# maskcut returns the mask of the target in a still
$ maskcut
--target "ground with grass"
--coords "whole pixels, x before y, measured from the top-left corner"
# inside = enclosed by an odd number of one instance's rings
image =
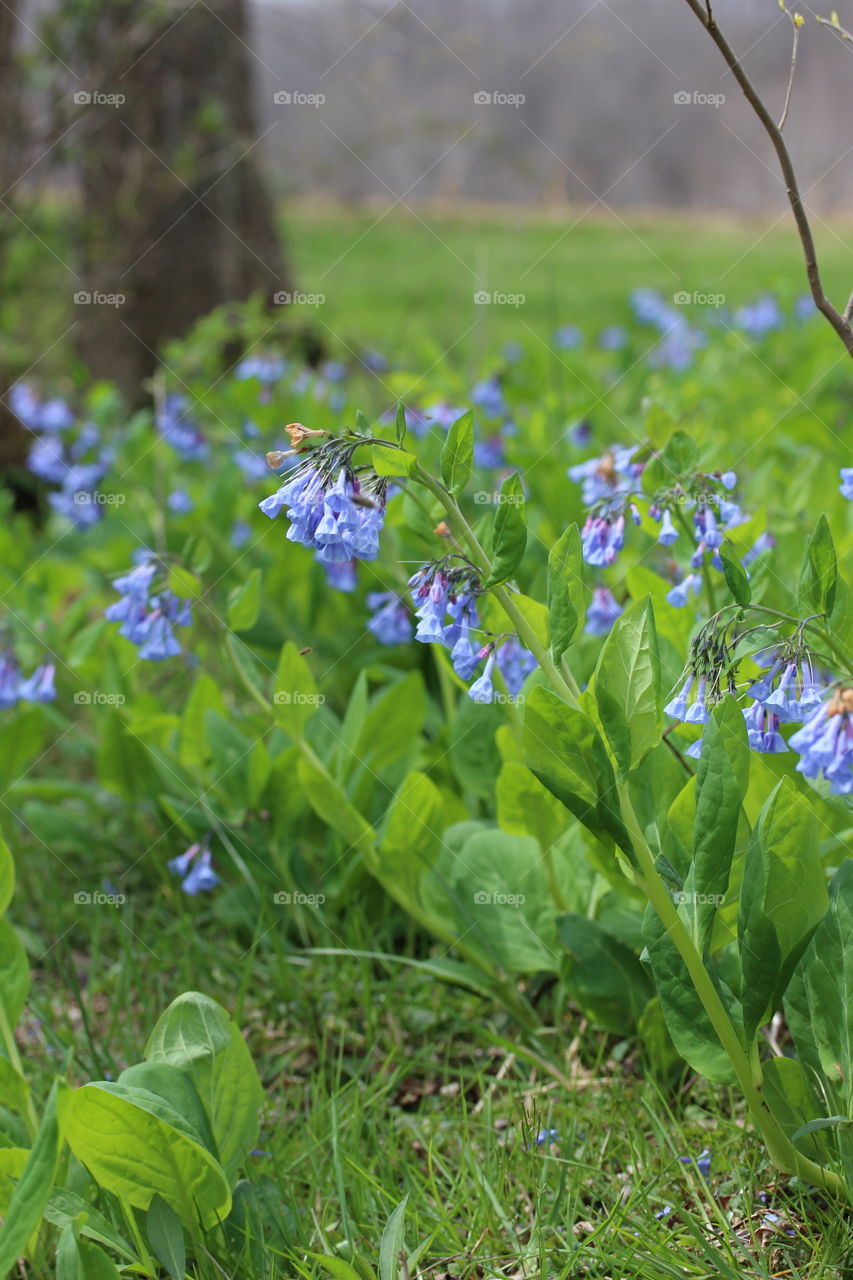
[[[132,798],[137,757],[118,760],[114,729],[97,719],[70,725],[51,707],[41,728],[23,718],[0,725],[0,747],[8,774],[0,816],[18,866],[14,913],[33,968],[32,990],[17,1036],[35,1094],[44,1096],[58,1068],[74,1083],[113,1077],[138,1058],[152,1024],[178,992],[199,989],[222,1003],[244,1030],[267,1098],[251,1179],[270,1188],[265,1276],[327,1275],[316,1253],[377,1263],[384,1224],[406,1196],[405,1243],[423,1276],[465,1280],[469,1277],[743,1277],[833,1280],[850,1275],[853,1233],[849,1215],[806,1186],[772,1173],[733,1093],[711,1087],[670,1054],[651,1062],[627,1026],[623,1035],[593,1026],[553,978],[511,979],[535,1013],[527,1027],[479,991],[435,976],[450,949],[412,921],[333,837],[321,855],[335,869],[331,907],[271,911],[263,867],[266,812],[243,814],[232,880],[217,896],[186,897],[164,864],[196,835],[178,800],[184,779],[166,753],[187,690],[156,668],[151,685],[129,688],[118,658],[113,670],[134,706],[133,734],[174,776],[173,787]],[[605,357],[595,343],[602,328],[631,325],[630,290],[724,295],[727,312],[772,291],[789,313],[805,287],[798,246],[787,224],[732,226],[650,216],[623,222],[559,215],[346,212],[293,206],[284,217],[300,289],[325,300],[289,308],[351,372],[353,407],[376,415],[399,398],[464,403],[469,386],[502,362],[505,343],[520,343],[528,357],[518,384],[541,440],[556,439],[578,420],[590,419],[605,446],[668,384],[669,372],[644,365],[645,341]],[[680,408],[737,440],[759,474],[770,449],[776,467],[800,467],[806,492],[820,491],[820,450],[830,450],[846,423],[850,396],[831,335],[810,319],[800,339],[756,344],[731,327],[714,339],[717,366],[680,374]],[[360,666],[379,682],[396,669],[381,651],[356,649],[362,629],[345,597],[327,605],[314,578],[279,568],[253,644],[269,662],[286,636],[328,665],[329,707],[342,716]],[[105,634],[97,628],[109,577],[124,569],[139,531],[126,525],[107,541],[42,546],[33,556],[56,556],[51,586],[32,569],[9,600],[16,620],[43,603],[69,645],[75,625],[87,631],[66,653],[70,664],[88,671]],[[18,269],[44,301],[24,341],[25,314],[17,299],[5,300],[4,325],[25,346],[36,375],[67,389],[86,380],[67,362],[73,307],[57,289],[54,266],[22,242]],[[283,800],[274,865],[308,887],[319,861],[316,818]],[[213,485],[205,530],[218,556],[226,512],[248,519],[260,495],[229,472]],[[843,227],[822,227],[827,287],[846,298],[853,272]],[[82,865],[88,889],[126,876],[130,891],[121,914],[74,903]],[[560,512],[563,458],[530,464],[530,477]],[[272,404],[269,421],[309,420],[313,391]],[[434,709],[426,719],[427,751],[439,771],[450,749]],[[465,779],[455,818],[488,812],[490,797]],[[579,325],[585,345],[565,352],[551,341],[555,329]],[[440,672],[429,667],[425,681],[437,705],[448,693]],[[179,482],[158,460],[151,482],[165,491]],[[786,538],[807,527],[807,513],[792,504]],[[61,253],[63,226],[45,215],[41,227]],[[276,776],[282,793],[298,790],[287,758]],[[475,303],[480,291],[516,296],[516,303]],[[378,375],[364,365],[371,349],[390,361]],[[279,533],[263,554],[282,562],[286,547]],[[27,1274],[50,1276],[52,1263],[42,1256]],[[398,779],[392,775],[376,811],[389,803]],[[249,698],[241,687],[233,702],[247,717]],[[827,857],[843,848],[839,835],[825,839]],[[186,524],[179,545],[187,547],[199,530]],[[727,393],[715,404],[715,385],[726,376]],[[223,398],[210,411],[229,416]]]

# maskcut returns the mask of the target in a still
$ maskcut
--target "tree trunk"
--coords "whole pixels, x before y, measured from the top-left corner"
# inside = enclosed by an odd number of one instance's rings
[[[128,0],[103,0],[86,37],[86,55],[102,77],[81,109],[79,166],[83,195],[81,238],[83,300],[75,308],[77,348],[94,377],[114,380],[133,404],[144,398],[143,381],[152,374],[165,342],[182,335],[211,308],[260,293],[271,306],[274,292],[290,288],[271,204],[258,169],[244,0],[212,0],[174,8],[154,22]],[[124,101],[99,101],[98,94],[120,96]]]

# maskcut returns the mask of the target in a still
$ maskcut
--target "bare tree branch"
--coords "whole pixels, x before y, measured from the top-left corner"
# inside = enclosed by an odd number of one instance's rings
[[[802,16],[797,13],[791,13],[784,4],[783,0],[781,7],[792,23],[793,33],[792,53],[789,77],[786,92],[783,109],[777,128],[781,134],[788,116],[796,69],[798,49],[801,28],[803,24]]]
[[[844,345],[849,355],[853,358],[853,330],[850,316],[840,314],[824,294],[811,227],[801,196],[792,160],[780,129],[774,120],[707,6],[698,0],[685,0],[689,7],[713,40],[769,138],[776,152],[802,247],[810,291],[817,308],[826,318]]]

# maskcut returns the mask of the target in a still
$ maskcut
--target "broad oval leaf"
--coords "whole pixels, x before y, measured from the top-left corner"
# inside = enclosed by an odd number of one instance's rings
[[[597,708],[610,746],[622,774],[629,773],[661,739],[661,677],[654,617],[649,597],[632,603],[616,621],[604,644],[596,669],[594,683]]]

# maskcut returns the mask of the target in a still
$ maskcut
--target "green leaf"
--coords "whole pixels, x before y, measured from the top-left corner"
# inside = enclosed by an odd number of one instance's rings
[[[379,1261],[380,1280],[399,1280],[400,1255],[404,1250],[405,1215],[408,1198],[408,1193],[389,1216],[380,1242]]]
[[[810,938],[827,911],[828,899],[817,836],[817,818],[808,800],[797,791],[789,779],[783,777],[765,803],[748,850],[741,893],[738,935],[742,974],[742,997],[745,1029],[749,1038],[775,1009]]]
[[[21,1115],[25,1115],[30,1094],[29,1086],[26,1080],[5,1057],[0,1056],[0,1105],[7,1107]]]
[[[850,1016],[850,993],[853,988],[853,860],[847,858],[841,865],[830,883],[828,910],[815,931],[795,974],[802,979],[804,999],[813,1040],[822,1071],[839,1094],[847,1111],[853,1101],[853,1020]]]
[[[43,1218],[52,1225],[63,1228],[78,1219],[78,1233],[106,1245],[128,1261],[136,1261],[137,1255],[127,1241],[115,1231],[110,1222],[79,1195],[64,1188],[53,1187],[43,1212]],[[85,1215],[85,1221],[81,1221],[81,1215]]]
[[[661,739],[661,679],[653,610],[648,597],[631,604],[616,621],[604,644],[595,672],[595,693],[598,710],[608,741],[622,773],[630,772]]]
[[[179,565],[171,565],[168,576],[168,588],[177,596],[182,599],[193,599],[201,596],[203,588],[200,581],[193,573]]]
[[[227,621],[230,628],[235,631],[248,631],[255,625],[260,611],[262,575],[260,568],[253,568],[247,576],[246,581],[234,590],[229,597],[227,609]]]
[[[62,1122],[60,1114],[68,1087],[64,1080],[56,1079],[53,1083],[33,1145],[9,1203],[0,1232],[0,1276],[6,1276],[26,1248],[31,1237],[40,1222],[55,1178],[62,1142]]]
[[[373,432],[368,419],[361,409],[356,409],[355,418],[356,430],[363,435],[372,436]]]
[[[741,808],[749,781],[750,754],[742,710],[734,698],[727,697],[715,706],[703,735],[703,747],[697,770],[695,788],[695,815],[693,825],[693,857],[684,885],[684,900],[680,913],[690,929],[695,944],[702,953],[709,941],[717,904],[714,900],[725,897],[736,844]]]
[[[571,524],[551,549],[548,560],[548,586],[549,634],[553,660],[558,665],[563,654],[570,646],[583,625],[586,612],[586,593],[584,583],[581,537],[577,524]]]
[[[471,474],[473,463],[473,411],[469,410],[451,424],[446,436],[440,455],[440,467],[442,479],[447,489],[453,494],[457,494],[465,487]]]
[[[155,1195],[150,1204],[146,1219],[146,1232],[149,1244],[154,1254],[167,1271],[172,1280],[183,1280],[186,1268],[186,1248],[184,1232],[180,1219],[166,1201],[159,1195]]]
[[[315,813],[343,839],[348,846],[354,849],[367,850],[375,840],[375,832],[368,822],[349,800],[345,792],[331,776],[312,761],[302,757],[298,763],[297,771],[298,783],[304,790]]]
[[[606,932],[596,921],[579,914],[570,913],[559,917],[557,922],[558,938],[569,954],[565,977],[570,996],[590,1018],[602,1026],[620,1035],[628,1035],[654,993],[651,983],[634,951]]]
[[[421,898],[421,880],[437,859],[441,846],[441,835],[445,826],[444,802],[438,789],[424,773],[412,772],[406,776],[391,805],[379,848],[366,859],[370,870],[401,905],[424,923],[427,919]]]
[[[6,842],[0,836],[0,915],[4,914],[8,908],[14,892],[15,876],[15,870],[13,858]]]
[[[669,439],[661,455],[661,461],[673,477],[683,478],[696,468],[698,458],[698,450],[696,444],[688,434],[678,429]]]
[[[400,448],[374,445],[371,451],[372,466],[376,475],[383,477],[395,477],[411,475],[417,465],[417,458],[412,454]]]
[[[274,713],[277,722],[294,741],[300,738],[306,725],[324,699],[317,693],[317,686],[308,663],[293,642],[289,641],[282,648],[278,666],[274,699]]]
[[[720,557],[722,562],[724,575],[728,587],[735,601],[742,606],[749,605],[751,598],[751,589],[748,575],[740,560],[734,552],[728,542],[724,542],[720,549]]]
[[[264,1096],[250,1052],[236,1024],[214,1000],[198,992],[186,992],[173,1001],[160,1017],[146,1045],[145,1056],[150,1064],[168,1064],[173,1069],[179,1068],[190,1077],[207,1114],[220,1161],[229,1179],[233,1180],[241,1163],[257,1142],[259,1130],[259,1113]]]
[[[801,1062],[785,1057],[772,1057],[762,1064],[763,1090],[767,1103],[786,1135],[793,1141],[797,1140],[794,1135],[802,1133],[803,1126],[818,1118],[818,1103],[807,1074]],[[825,1162],[827,1155],[826,1144],[813,1140],[809,1144],[800,1140],[798,1144],[801,1152],[807,1156],[820,1162]]]
[[[546,788],[526,766],[515,762],[505,762],[501,770],[496,789],[497,814],[499,826],[508,833],[535,836],[543,851],[549,851],[565,833],[567,826],[566,808]]]
[[[185,704],[180,726],[178,756],[181,764],[187,766],[202,766],[209,760],[211,753],[205,728],[205,717],[207,712],[212,710],[224,715],[225,709],[218,683],[207,672],[201,671],[196,678]]]
[[[499,497],[499,503],[494,519],[492,545],[492,571],[484,586],[488,588],[506,581],[514,572],[523,558],[527,542],[527,521],[524,495],[520,479],[514,472],[504,480]]]
[[[330,1255],[309,1252],[309,1256],[316,1260],[325,1271],[336,1280],[364,1280],[358,1270],[343,1258]]]
[[[140,1089],[100,1082],[79,1087],[70,1098],[67,1120],[67,1139],[76,1157],[86,1167],[99,1185],[137,1208],[146,1210],[157,1193],[169,1203],[189,1230],[211,1227],[227,1216],[231,1206],[230,1190],[222,1167],[206,1149],[189,1123],[157,1096]]]
[[[64,1227],[60,1235],[56,1256],[56,1280],[120,1280],[120,1274],[112,1260],[97,1246],[78,1240],[77,1235],[81,1228],[75,1223],[70,1223]]]
[[[164,1061],[146,1061],[129,1066],[119,1075],[117,1083],[127,1088],[146,1090],[160,1098],[187,1121],[211,1155],[219,1160],[219,1153],[205,1108],[190,1074],[180,1066]]]
[[[799,601],[803,611],[812,614],[831,613],[835,601],[837,578],[837,556],[826,516],[822,514],[806,545],[799,583]]]
[[[8,920],[0,918],[0,1006],[3,1010],[9,1027],[14,1028],[24,1007],[29,989],[29,966],[23,945],[16,931]]]
[[[631,857],[633,851],[617,805],[614,773],[603,742],[592,721],[580,710],[570,707],[543,686],[533,689],[525,705],[524,754],[527,765],[543,785],[599,839],[607,846],[615,842]]]
[[[728,1055],[721,1044],[706,1013],[682,959],[655,910],[649,904],[644,915],[643,932],[647,956],[667,1027],[675,1048],[691,1067],[715,1083],[733,1083],[735,1075]],[[724,1003],[737,1020],[739,1016],[736,1004],[711,971],[711,975]]]
[[[395,434],[398,445],[402,445],[405,439],[407,432],[405,409],[403,402],[399,401],[396,408],[395,421]]]

